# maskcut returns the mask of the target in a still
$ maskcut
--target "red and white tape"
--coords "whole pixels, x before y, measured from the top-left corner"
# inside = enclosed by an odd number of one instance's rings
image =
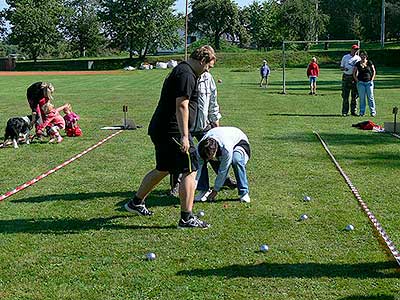
[[[389,237],[385,230],[383,228],[381,224],[370,210],[366,204],[363,200],[358,190],[353,184],[350,179],[340,166],[333,155],[330,151],[327,145],[318,133],[314,131],[315,136],[316,135],[333,162],[340,173],[344,179],[362,208],[367,215],[369,219],[372,223],[374,227],[378,232],[386,244],[389,250],[400,267],[400,253],[397,249],[393,242]]]
[[[98,147],[110,139],[122,132],[124,130],[119,130],[92,146],[73,157],[54,168],[19,186],[10,191],[9,191],[4,194],[0,196],[0,201],[4,201],[3,200],[32,185],[51,174],[64,167],[79,158]]]

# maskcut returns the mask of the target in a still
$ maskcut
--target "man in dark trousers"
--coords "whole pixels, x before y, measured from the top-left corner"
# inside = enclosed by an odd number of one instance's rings
[[[158,105],[150,122],[148,132],[155,147],[156,161],[156,167],[144,177],[140,186],[134,197],[125,205],[125,209],[142,216],[150,216],[154,213],[145,206],[145,200],[147,196],[167,174],[182,174],[179,190],[179,196],[181,204],[181,215],[177,228],[208,228],[209,224],[197,218],[192,212],[195,188],[196,184],[195,179],[198,166],[198,161],[190,130],[194,124],[197,111],[198,96],[197,81],[199,76],[213,67],[216,59],[214,49],[209,46],[202,46],[194,51],[188,60],[182,62],[172,70],[169,76],[165,79]]]

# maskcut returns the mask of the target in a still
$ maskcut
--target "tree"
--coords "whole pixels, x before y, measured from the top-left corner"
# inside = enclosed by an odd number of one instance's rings
[[[178,32],[178,30],[181,25],[181,17],[173,15],[173,8],[174,0],[103,0],[103,9],[101,13],[107,35],[111,40],[113,45],[123,49],[129,49],[131,59],[134,51],[140,52],[140,57],[144,58],[149,51],[156,50],[157,47],[172,48],[177,46],[180,42]]]
[[[278,26],[279,18],[279,5],[274,1],[268,1],[261,3],[254,2],[249,6],[244,8],[241,12],[241,19],[246,19],[244,26],[250,34],[252,44],[256,46],[259,49],[269,47],[282,41],[282,37],[280,31],[279,24]]]
[[[84,57],[87,53],[94,55],[98,52],[98,48],[104,43],[104,39],[100,32],[101,28],[101,23],[97,13],[98,5],[97,0],[69,0],[67,3],[68,13],[64,24],[65,28],[66,38],[70,43],[70,49],[79,51],[79,56]]]
[[[285,39],[300,40],[306,40],[313,41],[317,39],[319,35],[325,32],[327,23],[330,18],[322,12],[318,5],[318,0],[286,0],[282,2],[281,8],[280,27],[282,30]]]
[[[58,42],[62,41],[62,36],[60,26],[61,20],[65,13],[65,9],[60,0],[10,0],[6,2],[10,6],[5,10],[6,18],[10,23],[11,34],[10,35],[10,42],[16,44],[36,62],[38,57],[56,47]]]
[[[189,17],[189,32],[198,32],[204,35],[214,42],[215,49],[220,49],[220,39],[223,34],[228,34],[234,37],[236,33],[240,32],[239,11],[237,4],[231,0],[192,0],[191,5],[192,11]]]
[[[400,37],[400,3],[395,0],[393,0],[393,2],[386,3],[387,21],[386,25],[387,33],[388,38],[395,38],[399,39]]]

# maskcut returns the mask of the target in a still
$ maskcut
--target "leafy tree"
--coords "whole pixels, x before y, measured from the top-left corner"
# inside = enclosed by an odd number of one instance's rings
[[[220,39],[223,34],[228,34],[233,37],[240,32],[239,11],[237,4],[231,0],[192,0],[191,5],[192,11],[189,17],[189,32],[198,32],[206,36],[213,41],[216,49],[220,49]]]
[[[39,56],[48,52],[55,48],[62,39],[61,29],[59,25],[65,13],[65,9],[60,0],[8,0],[9,8],[5,9],[6,18],[10,23],[11,34],[10,35],[10,42],[17,45],[36,62]]]
[[[329,19],[327,15],[323,13],[318,5],[318,0],[287,0],[281,1],[281,5],[280,28],[281,28],[285,39],[300,40],[307,40],[312,41],[317,39],[319,35],[325,32],[327,23]]]
[[[266,1],[262,3],[253,2],[250,6],[244,8],[241,12],[241,19],[245,19],[243,25],[250,34],[252,44],[256,46],[258,49],[263,48],[269,47],[276,44],[281,42],[282,38],[278,24],[279,19],[279,4],[274,1]]]
[[[65,28],[66,38],[70,43],[71,50],[77,50],[80,56],[86,56],[87,53],[94,55],[97,53],[99,47],[104,43],[104,39],[100,32],[101,30],[101,23],[97,13],[98,5],[97,0],[69,0],[66,4],[69,10],[65,20]]]
[[[397,1],[399,0],[393,0],[393,2],[387,2],[386,5],[386,34],[388,38],[395,38],[400,39],[400,2]]]
[[[178,29],[181,25],[181,16],[174,16],[173,9],[174,0],[102,0],[103,9],[101,13],[103,21],[105,25],[106,33],[113,45],[123,49],[129,49],[131,59],[134,51],[137,51],[143,59],[149,51],[154,51],[157,47],[172,48],[177,46],[180,42],[178,33]]]

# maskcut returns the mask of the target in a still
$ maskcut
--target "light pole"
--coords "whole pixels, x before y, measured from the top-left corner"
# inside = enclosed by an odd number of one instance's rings
[[[382,4],[381,21],[381,48],[384,48],[385,38],[385,0],[382,0]]]
[[[187,48],[188,36],[188,0],[186,0],[186,4],[185,6],[186,10],[185,19],[185,60],[189,59],[188,58]]]

